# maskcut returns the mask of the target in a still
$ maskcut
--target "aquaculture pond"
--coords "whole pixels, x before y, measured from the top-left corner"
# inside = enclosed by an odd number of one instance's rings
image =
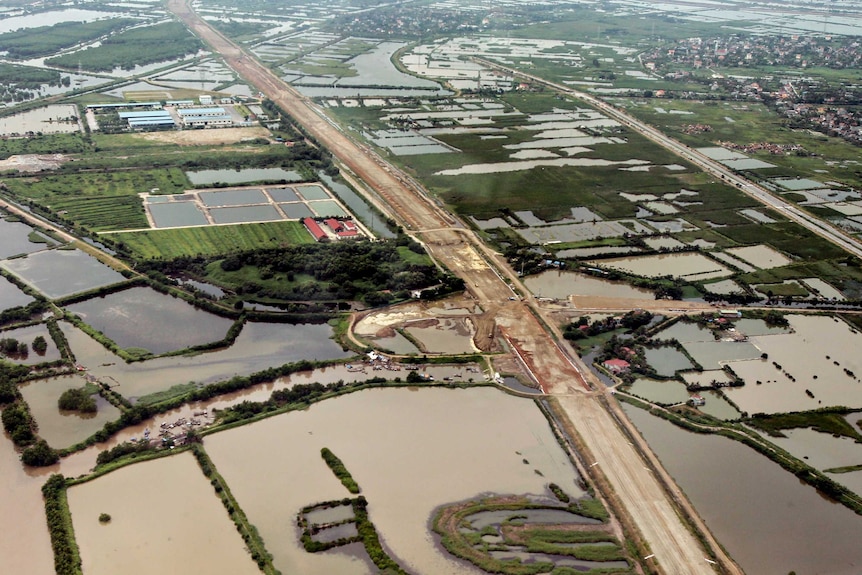
[[[790,571],[836,575],[855,575],[862,564],[862,547],[859,543],[862,532],[862,517],[822,496],[813,488],[802,483],[793,475],[748,447],[723,437],[691,433],[636,408],[624,405],[624,409],[724,547],[746,572],[761,575],[786,575]]]
[[[22,291],[13,283],[0,275],[0,312],[7,309],[26,305],[33,301],[33,298]]]
[[[345,351],[332,338],[332,328],[326,324],[288,324],[247,322],[236,340],[230,347],[190,356],[171,356],[128,364],[69,323],[60,324],[78,362],[86,366],[91,374],[99,378],[116,383],[115,391],[132,399],[168,389],[172,386],[192,382],[206,384],[240,375],[246,375],[272,367],[305,359],[312,360],[340,359],[350,357],[351,353]]]
[[[196,308],[183,300],[166,295],[145,287],[138,287],[69,305],[66,309],[111,339],[121,348],[135,348],[147,350],[155,355],[220,340],[224,338],[233,321]]]
[[[169,202],[147,202],[146,207],[152,218],[156,228],[165,228],[191,226],[206,225],[209,223],[206,216],[194,201],[171,201]]]
[[[211,208],[209,212],[215,224],[224,224],[245,223],[265,221],[277,221],[283,219],[282,215],[271,205],[255,205],[251,206],[238,206],[215,208]]]
[[[675,380],[657,380],[646,378],[637,378],[628,389],[631,394],[642,398],[651,402],[666,405],[670,405],[683,403],[687,401],[691,395],[687,390],[684,384]]]
[[[0,265],[49,298],[55,299],[125,281],[124,277],[118,272],[103,264],[99,260],[80,250],[54,249],[31,254],[26,257],[3,261]]]
[[[34,365],[42,363],[51,362],[61,359],[61,355],[45,324],[40,323],[29,326],[0,331],[0,339],[7,338],[11,338],[27,345],[28,349],[27,353],[23,355],[19,354],[9,357],[3,358],[14,363],[25,365]],[[33,349],[33,341],[39,336],[43,337],[47,346],[45,350],[40,352]]]
[[[672,377],[680,370],[692,369],[694,367],[690,360],[680,351],[674,347],[666,346],[655,348],[647,348],[645,351],[645,358],[648,363],[656,372],[659,376],[668,377]]]
[[[4,259],[12,256],[34,252],[46,248],[46,243],[37,243],[30,240],[31,234],[35,231],[31,227],[21,222],[13,221],[0,217],[0,259]]]
[[[299,544],[295,517],[301,507],[321,501],[339,499],[349,495],[322,460],[319,451],[325,446],[339,456],[360,486],[384,546],[410,573],[435,575],[442,573],[482,573],[475,568],[453,559],[438,544],[428,525],[435,508],[488,493],[548,495],[547,484],[554,481],[575,498],[584,494],[577,484],[577,473],[551,433],[546,420],[531,401],[513,397],[492,388],[451,389],[428,388],[370,389],[312,405],[308,410],[285,414],[207,437],[207,449],[243,509],[268,543],[277,567],[280,571],[310,575],[349,572],[353,559],[342,554],[307,554]],[[273,457],[259,458],[261,452],[272,453]]]

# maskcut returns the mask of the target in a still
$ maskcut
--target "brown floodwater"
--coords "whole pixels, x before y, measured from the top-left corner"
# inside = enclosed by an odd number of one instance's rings
[[[624,405],[624,409],[724,547],[749,575],[786,575],[790,571],[823,575],[858,575],[862,561],[862,517],[822,496],[813,488],[800,482],[796,477],[748,447],[723,437],[690,433],[637,408]]]
[[[323,556],[306,553],[299,544],[295,518],[302,506],[349,495],[320,458],[320,448],[327,447],[341,458],[369,500],[369,513],[388,551],[411,573],[435,575],[477,573],[476,569],[453,558],[440,548],[428,525],[435,507],[489,493],[547,495],[547,484],[554,481],[575,497],[583,494],[576,484],[577,474],[553,436],[543,415],[527,400],[516,398],[490,388],[459,389],[369,389],[310,406],[307,411],[285,414],[207,437],[204,445],[242,507],[268,543],[276,565],[282,572],[306,575],[365,572],[353,557],[337,554]]]
[[[802,315],[788,315],[787,319],[794,331],[789,333],[751,337],[750,342],[768,356],[768,360],[736,361],[729,363],[736,374],[745,381],[745,386],[728,389],[726,395],[744,411],[751,413],[771,413],[803,411],[834,406],[862,407],[862,354],[858,353],[862,345],[862,335],[839,319],[826,316]]]
[[[40,472],[34,476],[27,473],[20,462],[18,454],[7,434],[0,433],[0,498],[0,572],[6,574],[51,575],[55,574],[50,540],[45,519],[44,504],[41,495],[40,488],[47,476]]]
[[[155,573],[200,573],[234,575],[259,575],[260,571],[245,548],[245,544],[192,454],[184,453],[178,455],[124,467],[92,481],[70,488],[67,494],[84,573],[88,575],[151,575]],[[101,513],[110,514],[111,522],[102,525],[98,518]]]
[[[622,282],[617,282],[596,278],[575,272],[550,270],[524,279],[525,286],[537,297],[546,297],[558,299],[565,299],[572,295],[605,296],[610,297],[644,299],[655,299],[652,291],[640,288],[636,288]]]

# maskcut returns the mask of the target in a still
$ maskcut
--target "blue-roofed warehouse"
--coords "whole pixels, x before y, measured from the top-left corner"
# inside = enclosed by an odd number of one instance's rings
[[[128,121],[129,128],[135,129],[161,127],[170,127],[175,126],[176,122],[169,112],[165,110],[148,110],[146,111],[135,111],[119,112],[119,117]]]

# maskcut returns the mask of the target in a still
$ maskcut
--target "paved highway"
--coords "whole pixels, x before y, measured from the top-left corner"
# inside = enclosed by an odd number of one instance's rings
[[[695,512],[638,434],[631,435],[631,425],[614,401],[606,408],[601,395],[584,391],[599,384],[580,360],[560,348],[528,306],[533,302],[510,301],[511,288],[498,269],[526,294],[516,276],[468,230],[451,228],[455,219],[436,205],[419,185],[407,178],[365,146],[357,144],[321,115],[318,108],[253,58],[211,28],[191,10],[184,0],[169,0],[168,7],[192,30],[225,58],[227,64],[290,114],[314,138],[328,149],[344,169],[364,183],[374,196],[388,204],[391,212],[423,240],[433,257],[462,278],[486,314],[492,316],[499,331],[510,343],[547,392],[559,401],[561,424],[580,441],[579,455],[599,463],[586,470],[621,511],[623,518],[648,544],[651,556],[647,563],[668,575],[714,575],[715,571],[700,543],[680,516],[681,509],[704,535],[716,557],[727,573],[742,573],[719,547]]]

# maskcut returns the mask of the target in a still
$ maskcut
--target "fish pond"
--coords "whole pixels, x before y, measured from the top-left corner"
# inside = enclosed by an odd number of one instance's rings
[[[527,288],[538,297],[548,297],[558,299],[564,299],[572,295],[580,295],[654,300],[653,291],[633,287],[627,284],[596,278],[576,272],[549,270],[536,275],[525,278],[524,283]]]
[[[25,293],[14,284],[0,275],[0,311],[11,308],[24,306],[33,301],[33,298]]]
[[[223,339],[233,321],[196,308],[183,300],[166,295],[145,287],[137,287],[66,306],[69,311],[77,315],[84,321],[110,338],[120,347],[146,350],[154,354],[160,354]]]
[[[20,278],[26,283],[50,298],[55,299],[125,281],[124,276],[83,251],[63,249],[54,249],[31,254],[26,257],[0,262],[0,266]]]
[[[30,239],[35,231],[31,227],[23,223],[16,221],[12,221],[0,217],[0,259],[4,259],[13,256],[24,254],[28,254],[45,248],[45,243],[40,243],[34,242]]]
[[[288,324],[247,322],[231,347],[192,355],[160,357],[143,362],[127,363],[69,323],[61,322],[60,326],[70,345],[78,362],[87,367],[93,376],[116,384],[115,391],[132,400],[179,385],[212,383],[238,375],[246,375],[272,367],[305,359],[312,360],[343,359],[351,356],[332,339],[332,328],[326,324]]]

